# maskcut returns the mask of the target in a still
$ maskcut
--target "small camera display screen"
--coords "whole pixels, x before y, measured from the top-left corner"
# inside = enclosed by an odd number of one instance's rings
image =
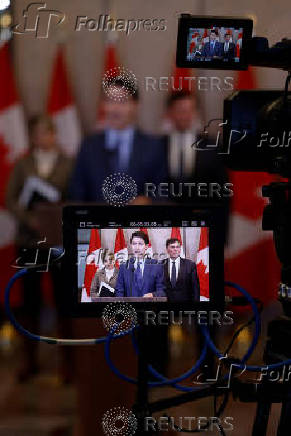
[[[135,223],[128,227],[116,227],[112,225],[106,228],[78,228],[78,279],[79,301],[83,303],[98,302],[108,298],[116,298],[124,300],[149,301],[166,302],[209,301],[209,229],[202,220],[183,223],[187,225],[175,227],[165,226],[163,222],[147,223],[141,222],[139,226]]]
[[[220,27],[218,28],[213,28],[209,29],[205,28],[190,28],[188,33],[187,48],[187,54],[186,59],[190,61],[199,62],[211,62],[215,59],[225,63],[234,62],[240,62],[240,51],[242,46],[243,34],[243,28],[237,28],[239,29]]]
[[[132,304],[140,312],[148,309],[155,310],[176,310],[202,307],[206,310],[220,307],[224,300],[223,275],[223,253],[224,229],[223,212],[220,207],[205,208],[193,208],[189,206],[128,206],[118,209],[108,206],[66,206],[63,211],[63,234],[65,254],[63,268],[66,285],[67,299],[72,305],[72,313],[78,316],[95,316],[101,313],[106,304],[124,302]]]
[[[252,21],[248,19],[237,19],[224,17],[206,17],[182,16],[179,21],[178,37],[177,44],[177,67],[183,67],[198,68],[235,69],[242,70],[247,68],[247,54],[246,47],[247,41],[252,37]]]

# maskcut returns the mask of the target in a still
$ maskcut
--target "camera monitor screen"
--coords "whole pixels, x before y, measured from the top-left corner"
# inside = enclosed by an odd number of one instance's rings
[[[189,17],[187,18],[181,18],[179,24],[178,38],[177,65],[181,67],[196,67],[226,69],[246,69],[246,59],[245,46],[246,40],[250,38],[251,34],[251,20],[244,20],[227,18],[203,17]]]
[[[107,207],[99,207],[83,209],[68,207],[65,215],[65,250],[70,270],[68,275],[73,278],[72,285],[73,291],[71,296],[76,306],[85,311],[84,307],[100,305],[120,301],[133,303],[144,307],[150,304],[166,306],[187,306],[203,302],[209,303],[213,292],[212,286],[220,263],[218,258],[214,259],[218,252],[213,245],[215,236],[214,222],[207,213],[176,209],[177,214],[169,213],[170,208],[130,206],[121,211]],[[131,211],[125,216],[124,210]],[[88,212],[83,215],[75,212]],[[105,214],[110,210],[111,215]],[[216,293],[219,286],[217,281]]]

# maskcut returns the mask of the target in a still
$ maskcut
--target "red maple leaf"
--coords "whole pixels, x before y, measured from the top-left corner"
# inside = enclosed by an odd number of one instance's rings
[[[200,289],[200,294],[205,297],[208,297],[209,299],[209,273],[206,273],[206,265],[201,261],[196,265],[197,267],[197,271],[199,279]]]

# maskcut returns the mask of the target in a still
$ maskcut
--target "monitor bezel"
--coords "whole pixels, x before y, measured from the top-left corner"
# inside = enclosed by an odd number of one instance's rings
[[[253,22],[251,19],[245,18],[210,16],[198,16],[181,14],[183,15],[179,18],[177,40],[176,65],[182,68],[198,68],[224,70],[247,70],[248,66],[247,53],[247,42],[252,38]],[[243,29],[242,47],[240,53],[240,62],[234,62],[225,63],[219,60],[205,61],[195,62],[187,59],[187,40],[190,27],[201,28],[210,28],[215,25],[217,27],[242,27]]]
[[[67,307],[71,316],[78,317],[100,317],[104,309],[108,303],[90,303],[78,302],[78,270],[77,266],[78,252],[78,245],[77,229],[79,228],[80,216],[94,222],[99,218],[101,222],[107,221],[120,220],[129,216],[134,221],[170,220],[175,221],[178,213],[182,220],[204,220],[209,228],[209,267],[210,273],[209,278],[210,300],[180,303],[160,302],[156,303],[146,302],[131,303],[137,312],[143,312],[148,309],[155,312],[164,311],[172,311],[176,313],[180,311],[199,310],[209,311],[214,310],[222,311],[224,306],[224,251],[223,238],[224,227],[223,214],[220,207],[202,208],[196,208],[185,206],[127,206],[119,208],[109,206],[85,205],[76,205],[63,207],[63,235],[64,255],[62,261],[62,270],[65,287]]]

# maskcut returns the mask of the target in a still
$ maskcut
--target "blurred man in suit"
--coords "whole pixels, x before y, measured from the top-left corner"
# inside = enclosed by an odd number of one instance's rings
[[[191,302],[200,300],[200,291],[199,280],[195,263],[189,259],[184,259],[180,257],[181,251],[181,244],[179,240],[175,238],[171,238],[166,241],[166,249],[169,257],[164,264],[164,277],[167,297],[169,302]]]
[[[150,297],[165,297],[163,278],[163,266],[155,260],[145,257],[145,254],[149,244],[148,236],[143,231],[138,231],[133,233],[130,240],[132,253],[134,257],[132,257],[125,263],[121,264],[116,285],[116,297],[141,297],[145,298]]]
[[[217,154],[217,149],[213,148],[203,149],[192,145],[200,135],[202,128],[202,124],[197,97],[186,91],[177,91],[170,95],[168,99],[167,106],[168,117],[171,124],[168,135],[164,137],[165,144],[165,152],[167,156],[167,176],[169,182],[175,182],[176,186],[180,182],[215,182],[221,184],[227,182],[227,177],[223,161],[222,156]],[[190,198],[186,194],[178,195],[179,191],[176,187],[175,194],[172,199],[176,201],[189,202],[193,202],[194,198]]]
[[[218,36],[215,30],[210,30],[209,40],[210,41],[205,43],[204,48],[203,46],[202,56],[209,58],[218,58],[222,56],[222,52],[221,43],[217,40],[217,36]]]
[[[232,60],[235,56],[235,45],[234,43],[230,41],[231,37],[232,36],[228,33],[226,33],[224,37],[225,42],[223,44],[222,42],[223,51],[222,53],[224,58],[230,60]]]
[[[101,188],[106,177],[117,172],[124,172],[135,180],[139,192],[143,191],[145,181],[160,183],[166,172],[162,145],[160,139],[143,133],[136,128],[136,117],[138,109],[138,90],[131,84],[118,79],[109,84],[107,94],[103,98],[103,105],[105,117],[105,130],[85,138],[76,161],[76,165],[72,179],[70,192],[72,200],[89,201],[103,201]]]

